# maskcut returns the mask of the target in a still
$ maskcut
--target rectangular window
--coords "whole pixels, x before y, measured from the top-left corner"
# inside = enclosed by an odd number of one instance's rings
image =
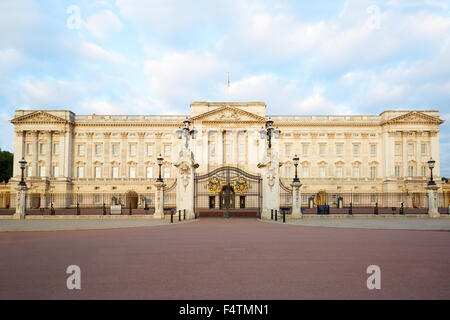
[[[231,151],[230,144],[226,143],[228,144],[225,144],[225,153],[228,157],[230,155]]]
[[[113,144],[112,147],[112,154],[114,155],[118,155],[119,153],[119,145],[117,144]]]
[[[360,168],[358,167],[354,167],[353,170],[353,178],[359,178],[360,176]]]
[[[338,178],[342,178],[343,168],[341,167],[337,167],[336,170],[336,177]]]
[[[396,143],[395,146],[395,155],[400,155],[401,153],[401,147],[400,143]]]
[[[308,167],[302,167],[302,177],[304,178],[308,178],[309,174],[309,172]]]
[[[303,145],[302,148],[302,154],[304,155],[308,155],[308,145]]]
[[[164,171],[164,178],[170,178],[170,169],[169,167],[165,167],[163,173]]]
[[[119,178],[119,167],[112,167],[112,178]]]
[[[372,155],[376,155],[376,151],[377,151],[376,145],[371,145],[370,148],[370,154]]]
[[[39,166],[39,176],[41,177],[45,177],[46,172],[45,168],[46,170],[45,166]]]
[[[209,146],[210,156],[213,157],[214,157],[216,152],[215,143],[211,143]]]
[[[322,144],[320,145],[319,146],[319,153],[321,156],[325,155],[325,151],[326,145]]]
[[[423,155],[427,153],[427,145],[425,144],[421,144],[421,154]]]
[[[150,179],[153,178],[153,167],[147,167],[146,172],[147,179],[148,178]]]
[[[425,177],[426,177],[426,172],[427,174],[426,169],[426,167],[424,166],[421,167],[422,172],[422,176]]]
[[[396,177],[400,177],[400,166],[395,166],[395,175]]]
[[[241,155],[242,156],[246,154],[246,145],[243,143],[242,142],[239,146],[239,155]]]
[[[136,146],[137,148],[136,144],[130,144],[129,147],[129,155],[131,156],[135,156],[136,154]]]
[[[95,147],[95,153],[96,155],[100,155],[102,152],[102,146],[100,144],[96,144]]]
[[[27,168],[27,177],[31,177],[32,175],[32,168],[33,167],[29,166]]]
[[[56,142],[53,146],[53,152],[55,155],[59,154],[59,144],[57,143]]]
[[[319,174],[320,178],[325,178],[325,167],[320,167],[319,170]]]
[[[164,156],[169,157],[171,152],[171,146],[169,145],[164,145]]]
[[[291,178],[291,169],[290,167],[286,167],[285,170],[285,177],[287,178]]]
[[[132,166],[129,169],[129,178],[136,178],[136,167]]]
[[[31,154],[31,144],[29,143],[27,143],[26,148],[26,152],[27,154]]]
[[[152,156],[153,154],[153,145],[149,145],[151,144],[147,145],[147,156]]]
[[[285,156],[288,157],[291,155],[291,145],[289,144],[287,145],[285,145]]]
[[[97,166],[96,168],[95,166],[94,173],[94,177],[97,178],[101,178],[101,167]]]
[[[359,145],[353,145],[353,154],[355,155],[359,155]]]
[[[370,170],[370,175],[372,179],[375,179],[377,174],[376,173],[376,167],[371,167]]]
[[[59,166],[53,166],[53,177],[59,177]]]
[[[342,155],[343,151],[343,145],[339,144],[337,145],[336,146],[336,154],[338,155]]]
[[[409,177],[413,177],[414,175],[414,166],[408,166],[408,175]]]
[[[84,167],[78,167],[77,170],[77,177],[80,178],[84,178]]]
[[[45,154],[46,152],[46,147],[45,149],[46,145],[42,143],[40,145],[40,154]]]
[[[84,156],[85,152],[85,150],[84,145],[78,145],[78,155],[80,156]]]
[[[414,148],[413,144],[409,143],[411,144],[408,144],[408,155],[412,155],[414,152]]]

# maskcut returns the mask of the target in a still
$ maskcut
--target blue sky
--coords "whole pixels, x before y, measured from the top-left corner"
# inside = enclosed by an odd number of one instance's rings
[[[191,101],[222,101],[226,99],[226,73],[230,71],[230,100],[267,102],[269,114],[377,114],[388,109],[437,109],[446,123],[441,126],[441,176],[450,176],[450,2],[437,0],[406,0],[262,1],[240,0],[214,1],[157,0],[61,1],[0,0],[0,120],[3,130],[0,140],[1,149],[12,150],[13,127],[8,122],[16,109],[69,109],[78,114],[186,114]]]

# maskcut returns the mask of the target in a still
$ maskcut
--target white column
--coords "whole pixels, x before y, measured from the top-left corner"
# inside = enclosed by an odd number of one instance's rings
[[[439,131],[434,131],[436,132],[430,132],[431,137],[430,138],[430,145],[431,151],[430,153],[432,158],[436,161],[435,166],[433,170],[433,175],[438,181],[440,178],[440,166],[439,145]]]
[[[13,177],[17,177],[20,178],[21,176],[21,171],[20,167],[19,162],[25,155],[25,138],[26,132],[24,131],[16,131],[15,133],[14,150],[14,158],[13,173]]]
[[[218,166],[219,166],[223,165],[224,161],[223,162],[224,156],[224,141],[223,137],[224,133],[223,130],[220,129],[218,132],[218,141],[217,150],[218,162]]]
[[[52,149],[53,141],[53,130],[52,132],[51,130],[47,132],[48,136],[48,146],[46,164],[46,176],[49,178],[53,177],[52,166],[52,155],[53,147]]]
[[[202,171],[206,172],[209,168],[209,153],[208,155],[209,149],[209,144],[208,146],[209,138],[209,130],[204,129],[200,132],[202,132],[202,156],[201,160],[202,160],[200,164],[202,165]]]
[[[435,185],[431,185],[426,187],[428,195],[428,214],[430,218],[439,218],[440,214],[438,210],[437,191],[439,187]]]
[[[162,182],[156,182],[155,184],[156,188],[155,197],[155,209],[154,216],[153,214],[154,219],[163,219],[165,218],[164,213],[164,190],[165,184]]]
[[[416,176],[421,176],[421,137],[421,132],[417,132],[415,133],[416,135]]]
[[[239,164],[239,138],[240,130],[238,129],[236,129],[234,133],[233,146],[232,153],[234,153],[233,158],[234,158],[233,163],[236,166],[240,165]]]
[[[292,218],[302,218],[301,203],[301,191],[300,189],[302,185],[300,182],[295,182],[290,185],[293,187],[292,194]]]
[[[38,140],[39,132],[37,131],[33,131],[32,134],[33,135],[32,144],[33,149],[32,154],[32,175],[33,177],[37,177],[38,175],[38,166],[39,156],[38,158],[39,151]]]
[[[25,219],[26,210],[26,206],[28,193],[27,190],[29,189],[25,186],[20,186],[16,188],[17,192],[16,193],[16,211],[14,215],[13,216],[14,219]]]
[[[402,155],[403,173],[403,177],[405,180],[408,176],[408,172],[407,153],[407,132],[402,132]]]
[[[74,151],[72,147],[73,143],[73,136],[71,128],[68,128],[65,133],[65,139],[64,137],[65,142],[64,159],[64,177],[68,179],[72,179],[73,170],[72,166],[73,152]]]

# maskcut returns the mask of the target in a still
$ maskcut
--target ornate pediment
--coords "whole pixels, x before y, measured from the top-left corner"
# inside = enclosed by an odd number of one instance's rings
[[[64,124],[68,122],[68,121],[64,119],[46,112],[44,111],[36,111],[25,115],[17,117],[11,120],[10,122],[14,124],[35,123],[53,123]]]
[[[418,124],[416,123],[437,124],[442,124],[444,121],[438,118],[416,111],[412,111],[399,116],[385,121],[385,123],[392,124],[413,123]]]
[[[216,109],[196,116],[191,119],[196,120],[212,122],[265,122],[265,118],[249,112],[238,108],[226,105],[227,106]]]

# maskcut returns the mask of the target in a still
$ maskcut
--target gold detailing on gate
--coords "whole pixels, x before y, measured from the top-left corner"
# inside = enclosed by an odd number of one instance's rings
[[[235,193],[240,193],[240,195],[242,195],[247,192],[249,191],[250,184],[249,181],[248,181],[241,177],[238,181],[234,181],[234,186],[233,186]]]
[[[215,195],[221,192],[223,187],[223,184],[216,179],[218,178],[211,178],[207,183],[207,190],[211,193]]]

